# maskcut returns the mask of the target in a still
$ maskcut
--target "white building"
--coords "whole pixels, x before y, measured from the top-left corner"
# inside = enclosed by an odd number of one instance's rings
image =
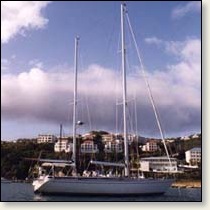
[[[128,143],[131,144],[133,142],[138,140],[138,136],[132,134],[128,134],[127,136],[128,140]]]
[[[63,137],[57,141],[54,146],[54,151],[57,152],[61,152],[63,151],[67,153],[68,152],[74,151],[73,150],[73,144],[68,137]]]
[[[192,137],[193,139],[198,138],[199,138],[199,135],[198,134],[194,134]]]
[[[153,152],[158,151],[159,148],[157,144],[157,140],[148,140],[144,146],[143,144],[142,151],[150,152]]]
[[[109,134],[111,133],[107,134],[103,134],[101,135],[102,139],[102,141],[110,141],[114,139],[115,138],[114,134]]]
[[[181,137],[181,140],[188,141],[186,140],[190,140],[190,137],[188,136],[183,136],[185,137]]]
[[[163,157],[153,157],[141,158],[140,162],[140,166],[141,170],[147,172],[151,171],[166,172],[166,171],[177,172],[177,162],[176,158],[170,158],[172,166],[172,169],[170,163],[167,157],[165,156]]]
[[[124,139],[124,138],[123,134],[118,133],[116,134],[103,134],[102,136],[102,140],[103,142],[116,140],[123,141]],[[139,138],[135,135],[131,134],[127,134],[127,140],[130,145],[133,141],[137,141],[138,139]]]
[[[198,164],[201,160],[201,148],[197,147],[193,148],[192,149],[185,152],[186,162],[190,164],[191,165],[198,165]]]
[[[91,154],[94,153],[98,153],[99,151],[97,145],[95,144],[94,143],[92,140],[85,140],[81,145],[80,149],[81,153]]]
[[[104,151],[108,153],[116,152],[117,153],[123,152],[123,145],[121,140],[113,140],[111,141],[107,141],[105,142],[105,146]]]
[[[117,152],[118,153],[123,151],[122,140],[121,141],[122,137],[123,136],[112,134],[104,134],[102,135],[102,139],[104,146],[104,151],[107,153]]]
[[[37,142],[38,144],[43,143],[55,143],[57,141],[57,137],[53,135],[49,134],[40,134],[39,136],[38,134]]]
[[[85,140],[89,139],[93,140],[93,139],[95,135],[94,134],[90,132],[90,133],[83,134],[82,136],[83,140]]]

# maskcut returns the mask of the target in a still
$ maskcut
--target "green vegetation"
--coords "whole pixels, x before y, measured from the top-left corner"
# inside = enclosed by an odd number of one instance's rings
[[[67,154],[63,153],[59,154],[54,153],[54,145],[52,144],[39,144],[35,143],[31,140],[20,140],[16,142],[5,142],[1,143],[1,177],[4,177],[10,179],[15,179],[22,180],[29,176],[28,175],[29,168],[35,164],[35,161],[29,161],[24,158],[38,158],[40,154],[41,151],[42,153],[41,157],[44,158],[66,158]]]

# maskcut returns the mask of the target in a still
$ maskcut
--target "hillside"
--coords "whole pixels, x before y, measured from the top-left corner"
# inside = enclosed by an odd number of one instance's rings
[[[37,162],[27,161],[26,162],[25,158],[35,158],[39,157],[40,153],[42,158],[63,159],[69,159],[71,155],[63,152],[59,153],[54,153],[54,144],[37,144],[35,140],[26,139],[24,140],[20,140],[16,142],[1,142],[1,176],[10,179],[25,179],[28,175],[29,168]],[[202,142],[201,139],[201,135],[195,138],[193,135],[188,138],[184,139],[180,137],[176,138],[167,139],[167,145],[169,152],[172,156],[177,158],[179,161],[184,162],[185,160],[185,151],[186,151],[194,147],[201,147]],[[101,151],[96,155],[96,160],[107,161],[116,161],[116,157],[115,154],[110,154],[109,156],[105,156],[103,149],[104,148],[101,141],[100,135],[97,135],[97,139],[94,140],[97,144]],[[165,155],[165,151],[162,143],[159,140],[160,151],[152,153],[150,153],[139,151],[140,157],[155,156],[160,156]],[[81,156],[80,166],[81,170],[86,168],[90,160],[91,156],[86,155],[83,157]],[[123,161],[123,156],[120,152],[117,157],[117,161]],[[135,145],[130,146],[131,151],[135,151]]]

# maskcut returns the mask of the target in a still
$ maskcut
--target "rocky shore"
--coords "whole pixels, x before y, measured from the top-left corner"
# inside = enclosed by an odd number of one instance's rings
[[[201,181],[199,180],[179,180],[175,182],[172,184],[173,189],[174,188],[201,188]]]

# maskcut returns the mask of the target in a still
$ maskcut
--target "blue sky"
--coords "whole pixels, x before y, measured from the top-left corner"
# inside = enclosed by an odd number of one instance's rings
[[[71,132],[71,106],[73,83],[74,37],[80,35],[80,73],[79,93],[82,98],[79,113],[84,120],[88,122],[81,132],[85,132],[89,129],[106,129],[114,132],[116,128],[115,124],[115,105],[116,97],[122,97],[116,86],[116,78],[119,73],[120,64],[119,49],[118,45],[120,36],[120,2],[40,2],[17,2],[12,4],[2,1],[1,6],[1,49],[2,53],[1,60],[2,102],[1,106],[2,118],[2,125],[1,129],[2,139],[10,139],[22,137],[34,137],[40,133],[58,133],[59,124],[63,123],[67,134]],[[200,118],[201,112],[200,97],[200,78],[201,68],[200,64],[201,22],[200,2],[181,1],[163,2],[140,2],[128,2],[127,7],[131,21],[148,75],[161,116],[166,134],[170,136],[178,136],[200,131]],[[131,35],[128,35],[127,42],[129,63],[128,80],[129,88],[128,95],[131,99],[133,92],[137,92],[138,122],[138,131],[140,135],[157,136],[157,131],[153,116],[149,111],[150,106],[141,82],[142,77],[138,72],[137,66],[138,62],[131,40]],[[90,117],[84,115],[88,104]],[[120,133],[120,116],[118,128]],[[132,113],[132,103],[129,109]],[[134,79],[133,74],[137,75]]]

